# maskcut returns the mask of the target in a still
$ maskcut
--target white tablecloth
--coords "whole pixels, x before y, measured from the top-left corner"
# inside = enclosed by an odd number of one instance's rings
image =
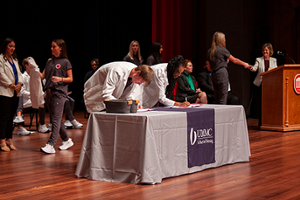
[[[196,167],[188,168],[187,149],[187,125],[185,112],[174,112],[156,111],[128,114],[111,114],[103,112],[99,112],[91,113],[89,119],[78,163],[75,174],[79,177],[83,177],[94,180],[135,183],[148,183],[150,184],[161,183],[163,178],[176,176],[191,173],[232,163],[249,161],[250,151],[248,132],[244,109],[243,106],[202,105],[203,108],[215,108],[215,163],[208,164]]]

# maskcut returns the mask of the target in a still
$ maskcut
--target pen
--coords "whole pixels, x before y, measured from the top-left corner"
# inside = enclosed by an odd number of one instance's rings
[[[185,101],[187,101],[187,97],[185,97]]]

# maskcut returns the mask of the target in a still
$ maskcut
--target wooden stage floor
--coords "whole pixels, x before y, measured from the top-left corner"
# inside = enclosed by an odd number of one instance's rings
[[[34,133],[28,136],[21,136],[14,134],[13,141],[18,150],[13,152],[0,152],[0,199],[123,199],[300,199],[300,174],[299,170],[300,162],[300,131],[286,132],[260,131],[257,126],[257,120],[253,119],[247,120],[248,124],[251,152],[250,163],[237,163],[182,176],[164,179],[161,184],[153,185],[138,185],[122,183],[95,181],[79,178],[74,175],[79,156],[87,122],[82,112],[75,112],[76,119],[85,125],[82,129],[68,129],[68,133],[76,145],[65,151],[56,150],[56,154],[47,155],[40,152],[40,148],[44,146],[49,137],[50,133]],[[28,114],[25,114],[25,122],[29,122]],[[56,149],[62,143],[59,137]],[[47,114],[46,123],[50,122]]]

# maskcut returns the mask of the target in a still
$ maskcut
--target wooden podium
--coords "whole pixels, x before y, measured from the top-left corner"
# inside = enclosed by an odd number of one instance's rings
[[[300,64],[289,64],[287,65],[283,65],[268,71],[261,74],[262,78],[262,124],[260,128],[264,130],[287,131],[300,130],[300,97],[299,90]],[[297,79],[299,81],[296,83]]]

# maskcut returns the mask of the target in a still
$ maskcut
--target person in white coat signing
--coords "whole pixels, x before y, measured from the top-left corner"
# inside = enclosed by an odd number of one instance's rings
[[[148,88],[144,88],[142,95],[143,95],[143,107],[148,108],[161,105],[172,107],[173,106],[186,107],[190,105],[190,103],[186,101],[181,103],[173,101],[173,92],[175,85],[176,80],[181,74],[184,70],[184,63],[185,65],[184,58],[180,55],[174,57],[167,63],[163,63],[151,66],[154,72],[153,80]],[[159,101],[159,105],[157,104]]]
[[[88,80],[84,86],[84,99],[87,111],[90,113],[93,112],[98,112],[104,110],[105,106],[104,101],[106,100],[119,99],[134,99],[133,92],[136,86],[135,84],[141,85],[148,86],[152,80],[153,74],[153,70],[147,65],[141,65],[136,68],[136,65],[125,61],[118,62],[112,62],[104,65],[99,68]]]
[[[256,58],[256,61],[254,65],[251,69],[252,73],[257,71],[257,73],[256,77],[253,82],[254,86],[253,91],[253,96],[252,107],[256,107],[253,111],[254,113],[253,116],[259,119],[259,125],[258,123],[259,127],[261,123],[261,96],[262,88],[261,90],[262,76],[261,77],[260,74],[265,72],[269,70],[269,69],[276,68],[277,66],[277,62],[276,58],[271,57],[273,54],[273,49],[272,44],[268,43],[264,43],[262,47],[262,52],[263,56],[261,57]]]

